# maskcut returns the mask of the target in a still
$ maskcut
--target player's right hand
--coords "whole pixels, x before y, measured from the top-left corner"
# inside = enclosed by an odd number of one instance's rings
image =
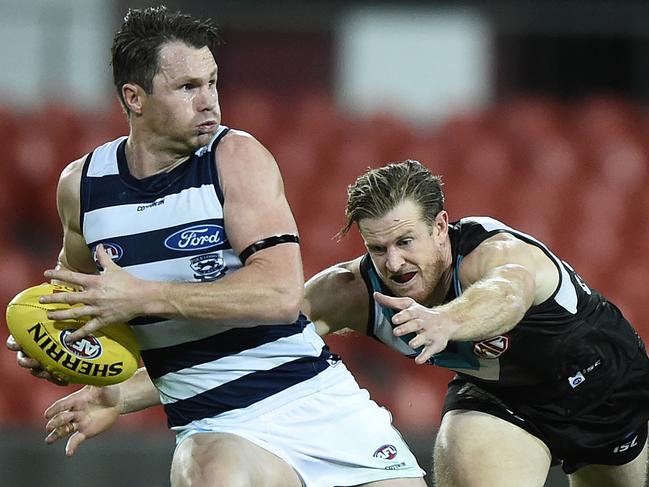
[[[66,342],[73,343],[109,325],[127,322],[143,313],[143,300],[137,291],[143,289],[144,284],[154,282],[138,279],[116,264],[108,254],[105,248],[101,244],[96,247],[96,260],[103,270],[100,275],[80,273],[61,268],[45,270],[44,274],[47,279],[67,283],[80,291],[57,292],[41,296],[39,300],[41,304],[59,303],[73,305],[78,304],[82,305],[48,311],[48,318],[54,320],[75,320],[85,316],[89,318],[84,324],[66,336]]]
[[[121,412],[119,386],[113,386],[100,387],[94,386],[86,386],[81,389],[56,401],[45,412],[45,418],[49,421],[46,425],[47,436],[44,442],[51,444],[59,440],[69,437],[65,450],[66,456],[71,457],[82,442],[99,434],[111,428],[118,418]]]
[[[9,350],[16,352],[16,360],[19,366],[28,369],[33,376],[36,377],[47,380],[57,385],[64,386],[68,385],[67,382],[58,379],[45,370],[39,362],[25,354],[22,348],[15,339],[13,335],[9,335],[6,341],[6,345]]]

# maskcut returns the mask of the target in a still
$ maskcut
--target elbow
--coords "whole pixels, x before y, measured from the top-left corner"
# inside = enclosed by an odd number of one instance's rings
[[[276,297],[275,304],[275,310],[272,317],[274,322],[279,323],[293,323],[298,319],[303,301],[304,293],[302,286],[295,286],[290,288],[286,288],[279,291]]]
[[[508,285],[507,296],[512,304],[512,307],[517,308],[521,318],[533,304],[536,290],[536,284],[533,276],[525,267],[518,265],[507,265],[503,271],[503,275]]]
[[[266,254],[262,253],[246,263],[246,268],[250,269],[256,283],[257,298],[256,302],[251,303],[250,310],[255,309],[256,319],[260,319],[266,324],[286,324],[293,323],[298,319],[304,297],[304,281],[302,268],[299,264],[299,260],[295,259],[288,260],[282,257],[281,251],[296,251],[280,245],[272,249],[278,254],[276,259],[270,260],[274,253],[269,250]]]

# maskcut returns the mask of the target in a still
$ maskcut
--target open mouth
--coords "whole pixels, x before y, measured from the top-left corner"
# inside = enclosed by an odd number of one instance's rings
[[[406,283],[410,281],[415,277],[416,273],[417,272],[408,272],[403,274],[395,275],[391,276],[391,280],[392,280],[397,283],[402,284]]]
[[[214,122],[205,122],[199,125],[198,126],[199,130],[205,132],[214,130],[217,124]]]

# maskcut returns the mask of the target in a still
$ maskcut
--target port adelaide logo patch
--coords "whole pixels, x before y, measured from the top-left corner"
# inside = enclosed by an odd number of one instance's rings
[[[476,356],[486,359],[492,359],[497,358],[507,351],[509,347],[510,341],[509,337],[505,336],[497,336],[476,343],[475,341],[473,351]]]

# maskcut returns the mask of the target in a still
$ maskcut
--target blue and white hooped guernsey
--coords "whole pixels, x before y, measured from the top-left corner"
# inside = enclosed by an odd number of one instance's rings
[[[116,263],[135,276],[142,279],[201,283],[215,280],[242,267],[242,263],[229,244],[223,217],[223,195],[219,184],[214,154],[216,146],[229,129],[222,125],[208,145],[196,151],[192,158],[169,172],[138,180],[129,173],[125,153],[126,136],[102,145],[88,155],[84,165],[81,183],[81,226],[84,238],[93,255],[97,244],[102,243]],[[290,324],[227,328],[215,322],[174,320],[152,317],[137,318],[130,323],[138,338],[146,368],[159,393],[171,427],[180,427],[198,419],[209,418],[234,412],[257,412],[286,403],[326,386],[318,383],[318,376],[335,362],[313,325],[301,314],[295,323]]]

